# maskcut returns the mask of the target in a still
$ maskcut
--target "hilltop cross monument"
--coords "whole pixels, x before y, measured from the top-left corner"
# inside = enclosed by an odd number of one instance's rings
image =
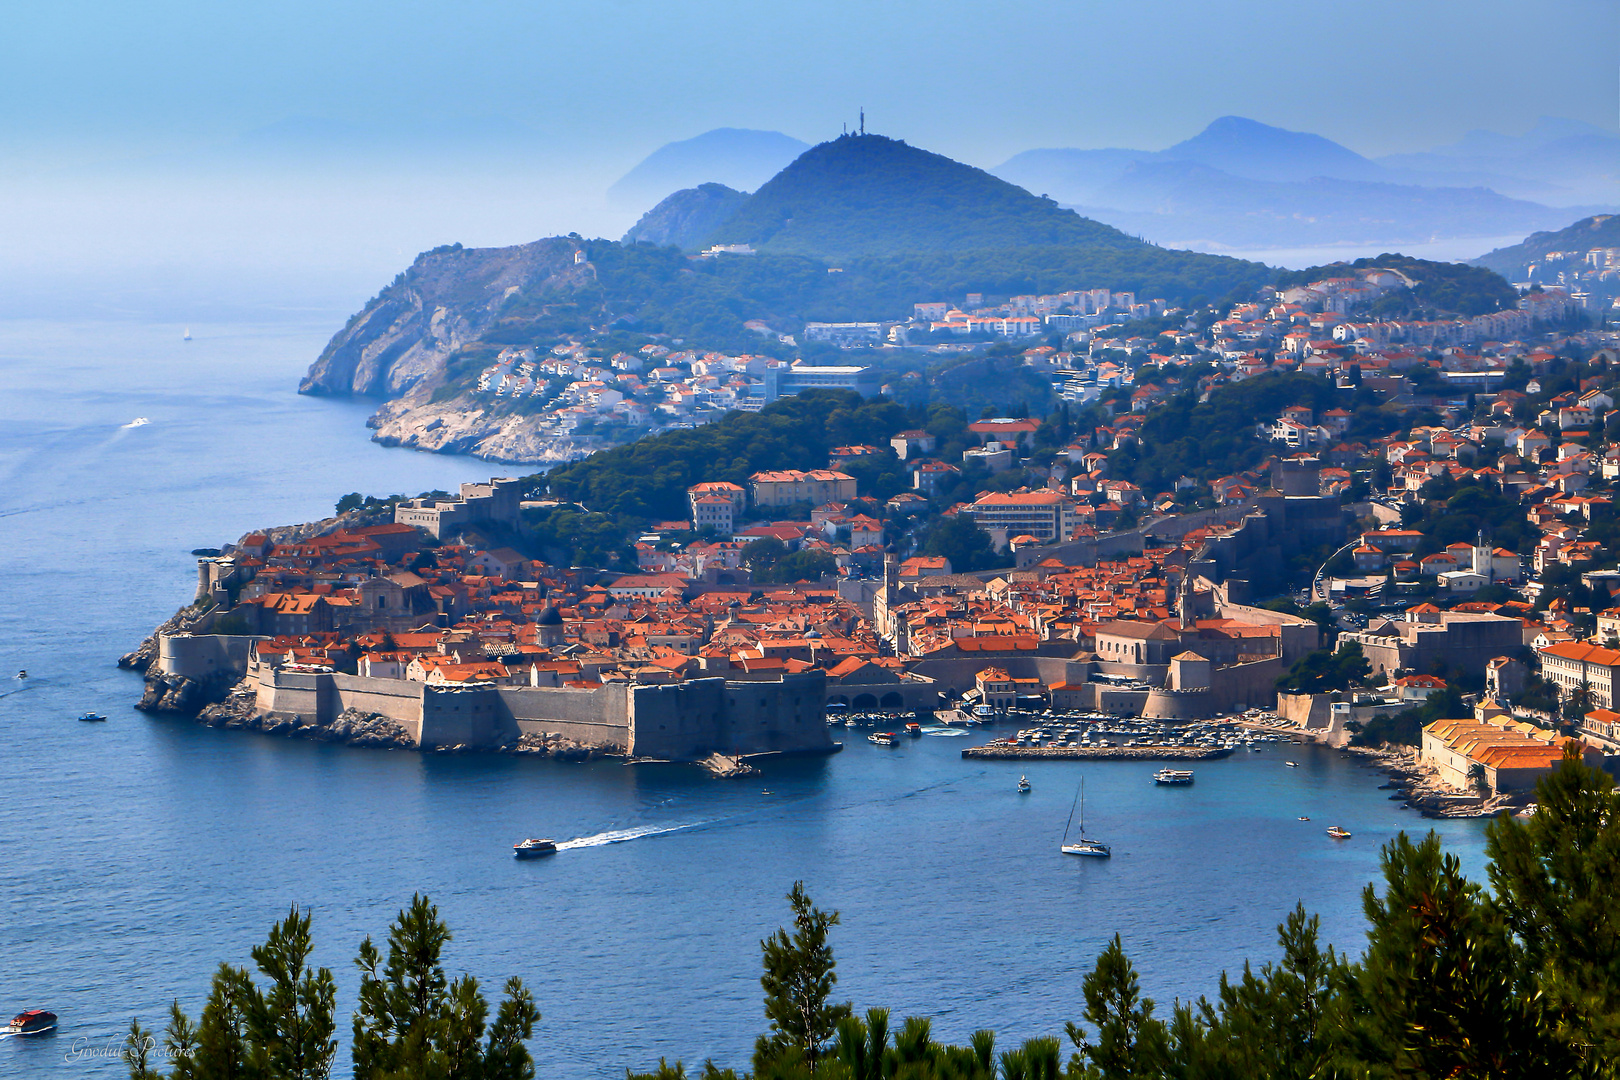
[[[859,111],[859,134],[864,136],[865,132],[864,121],[864,107],[861,107]]]

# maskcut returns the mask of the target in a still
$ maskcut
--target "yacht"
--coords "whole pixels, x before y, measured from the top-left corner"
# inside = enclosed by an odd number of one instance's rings
[[[1177,770],[1169,768],[1162,768],[1155,773],[1153,778],[1156,783],[1162,785],[1190,785],[1193,781],[1194,775],[1191,770]]]
[[[1083,778],[1075,800],[1071,807],[1071,812],[1060,849],[1063,854],[1090,857],[1107,858],[1111,857],[1111,850],[1107,845],[1086,836],[1084,830],[1083,803]],[[1069,829],[1073,822],[1076,805],[1080,807],[1080,827],[1078,839],[1072,843],[1068,841]]]
[[[52,1012],[37,1009],[22,1012],[13,1018],[5,1030],[6,1035],[37,1035],[47,1033],[56,1027],[58,1016]]]
[[[1351,832],[1339,826],[1331,826],[1326,831],[1328,836],[1335,839],[1347,839],[1352,836]]]
[[[88,712],[81,714],[78,718],[79,721],[88,722],[104,722],[108,719],[106,715],[92,712]]]
[[[1019,793],[1029,793],[1031,790],[1031,786],[1026,776],[1021,775],[1017,785],[1017,789]]]
[[[526,859],[535,858],[552,854],[557,851],[557,845],[552,839],[530,838],[513,845],[514,856],[519,859]]]

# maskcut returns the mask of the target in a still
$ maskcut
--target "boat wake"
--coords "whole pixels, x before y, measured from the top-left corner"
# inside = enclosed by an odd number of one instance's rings
[[[613,830],[557,843],[557,851],[603,846],[641,838],[686,830],[711,823],[707,821],[701,821],[668,826],[647,825],[618,830]]]
[[[148,425],[152,422],[147,417],[137,417],[130,423],[123,425],[121,429],[126,430]]]
[[[923,734],[934,737],[958,737],[966,735],[970,733],[965,729],[961,729],[948,727],[930,727],[921,729]]]

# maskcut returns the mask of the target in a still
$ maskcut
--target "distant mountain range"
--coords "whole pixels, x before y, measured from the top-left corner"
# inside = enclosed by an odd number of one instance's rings
[[[809,148],[808,144],[779,132],[724,128],[660,147],[608,189],[609,200],[622,205],[647,208],[676,190],[696,187],[711,182],[742,191],[753,191]]]
[[[1100,223],[1166,246],[1241,249],[1342,245],[1406,246],[1447,239],[1513,235],[1560,228],[1575,218],[1620,207],[1620,136],[1579,122],[1545,119],[1523,137],[1474,132],[1451,147],[1372,160],[1319,135],[1289,131],[1238,117],[1222,117],[1196,136],[1162,151],[1123,149],[1049,149],[1021,152],[990,173]],[[746,191],[766,181],[760,173],[772,162],[781,170],[805,145],[778,133],[720,130],[660,149],[613,187],[617,197],[644,192],[643,206],[708,180]],[[789,250],[809,228],[817,245],[829,239],[818,226],[772,224],[761,217],[770,201],[779,213],[792,198],[791,183],[785,182],[765,202],[755,203],[737,226],[763,235],[769,229],[779,250]],[[655,228],[657,219],[697,213],[684,193],[636,229]],[[687,246],[707,238],[709,232],[686,229],[658,236]],[[957,241],[945,237],[935,246],[950,247]]]
[[[1531,280],[1530,266],[1544,261],[1548,252],[1583,252],[1599,247],[1620,247],[1620,215],[1599,215],[1584,219],[1557,231],[1535,233],[1519,244],[1491,251],[1473,262],[1478,265],[1495,271],[1512,282]]]
[[[1552,207],[1500,192],[1510,186],[1516,193],[1576,197],[1598,190],[1588,179],[1597,166],[1585,166],[1579,180],[1572,164],[1561,174],[1552,168],[1534,169],[1535,154],[1524,147],[1523,180],[1487,186],[1485,181],[1504,179],[1484,166],[1509,161],[1505,151],[1492,159],[1475,150],[1448,155],[1443,151],[1376,162],[1317,135],[1288,131],[1237,117],[1223,117],[1195,137],[1162,151],[1057,149],[1025,151],[992,170],[996,175],[1050,196],[1093,217],[1158,242],[1183,246],[1249,248],[1344,244],[1414,245],[1447,238],[1500,236],[1556,228],[1600,206]],[[1598,134],[1585,137],[1620,154],[1620,137]],[[1607,197],[1620,202],[1620,186],[1610,186]],[[1557,174],[1570,178],[1562,185],[1550,181]]]

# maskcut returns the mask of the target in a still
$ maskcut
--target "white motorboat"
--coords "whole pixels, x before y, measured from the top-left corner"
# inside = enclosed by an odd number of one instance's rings
[[[1031,790],[1031,785],[1026,776],[1021,775],[1017,785],[1017,789],[1019,793],[1029,793]]]

